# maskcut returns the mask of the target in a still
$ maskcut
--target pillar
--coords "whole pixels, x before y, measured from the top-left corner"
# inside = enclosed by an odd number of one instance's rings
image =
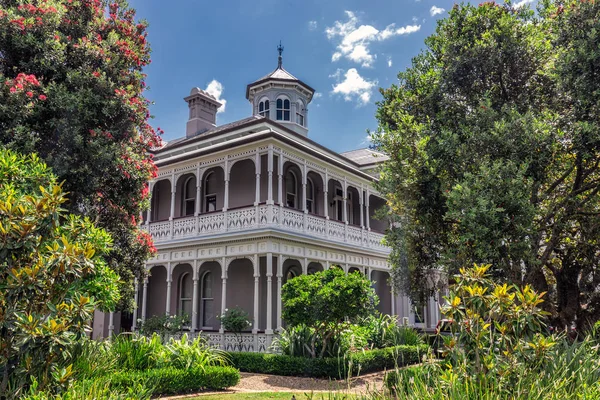
[[[277,278],[277,311],[276,309],[277,315],[277,329],[280,333],[282,329],[282,303],[281,292],[283,272],[283,258],[282,254],[278,254]]]
[[[329,219],[329,211],[328,192],[328,174],[326,170],[325,175],[325,181],[323,186],[324,192],[323,197],[324,195],[324,213],[323,215],[327,218],[325,219]]]
[[[273,146],[270,144],[269,146],[267,159],[268,183],[267,204],[273,204]]]
[[[139,279],[135,278],[134,283],[134,299],[135,307],[134,305],[132,320],[133,318],[132,325],[132,331],[135,332],[137,328],[138,308],[139,285],[139,284],[138,280]]]
[[[273,253],[267,253],[266,267],[267,287],[267,305],[266,309],[267,314],[266,323],[266,329],[265,334],[273,334],[272,323],[272,286],[273,264]]]
[[[255,192],[255,200],[254,205],[257,206],[260,202],[260,184],[261,168],[261,164],[260,155],[257,148],[257,151],[255,159],[255,173],[256,177]]]
[[[176,186],[175,178],[174,176],[172,177],[171,194],[170,214],[169,220],[173,220],[174,216],[175,208]]]
[[[258,255],[254,255],[254,300],[254,306],[253,315],[254,321],[253,326],[252,333],[256,334],[259,329],[259,287],[260,271],[259,260]]]
[[[364,192],[361,186],[361,189],[359,197],[360,217],[360,227],[363,228],[364,228]]]
[[[226,306],[226,292],[227,274],[227,270],[228,266],[227,266],[225,257],[223,257],[222,262],[222,269],[221,267],[222,273],[222,277],[221,275],[222,280],[221,303],[221,315],[225,314]],[[221,323],[220,329],[220,333],[223,333],[224,331],[223,325]],[[224,341],[223,344],[224,346]]]
[[[191,329],[192,334],[197,331],[198,325],[198,279],[199,281],[197,263],[198,262],[194,261],[193,282],[192,314]]]
[[[165,315],[170,315],[171,303],[171,297],[172,277],[172,272],[171,263],[168,263],[167,278],[167,287],[166,306]]]
[[[109,338],[113,337],[114,335],[114,312],[111,311],[109,314],[109,321],[108,332]]]
[[[147,294],[148,280],[146,277],[143,282],[142,304],[141,316],[142,322],[142,323],[145,322],[147,313]]]
[[[343,186],[343,210],[342,216],[343,214],[343,220],[345,224],[348,224],[348,203],[347,188],[347,184],[345,180],[344,179]]]
[[[195,216],[198,216],[201,212],[201,201],[202,197],[201,193],[202,187],[202,178],[200,174],[200,170],[198,167],[197,171],[196,176],[197,183],[196,188],[196,193],[195,212]]]
[[[278,160],[278,202],[280,206],[283,206],[283,158],[282,153],[279,153]]]
[[[370,194],[369,196],[369,192],[367,189],[366,196],[366,216],[365,221],[366,219],[366,227],[369,231],[370,229],[370,219],[369,206],[370,208],[369,200]]]

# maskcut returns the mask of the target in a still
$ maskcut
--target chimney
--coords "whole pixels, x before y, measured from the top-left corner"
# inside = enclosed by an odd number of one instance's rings
[[[209,130],[216,127],[216,116],[218,108],[222,105],[213,96],[199,88],[193,88],[191,91],[189,96],[183,99],[188,103],[189,109],[189,119],[186,128],[186,137],[191,137]]]

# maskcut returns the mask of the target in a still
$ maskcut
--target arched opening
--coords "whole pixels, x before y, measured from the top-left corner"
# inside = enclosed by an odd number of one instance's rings
[[[320,272],[324,270],[322,264],[321,264],[317,262],[310,262],[307,268],[307,274],[310,275],[314,274],[315,273]]]
[[[147,292],[146,318],[149,318],[153,316],[160,316],[165,315],[166,307],[167,281],[166,283],[167,275],[166,267],[161,265],[157,266],[154,266],[149,270]]]
[[[294,164],[290,162],[286,162],[284,165],[284,180],[283,184],[284,196],[284,203],[288,208],[302,209],[301,204],[302,199],[300,195],[302,186],[301,181],[302,176],[299,168]]]
[[[360,269],[357,267],[350,267],[348,270],[349,275],[351,273],[361,273],[362,275],[361,269]]]
[[[186,272],[181,275],[178,282],[177,297],[177,315],[181,316],[185,315],[191,318],[192,314],[193,281],[192,276],[189,272]]]
[[[377,306],[377,310],[383,314],[392,314],[392,308],[391,289],[388,282],[389,278],[389,272],[373,270],[371,273],[372,287],[374,288],[377,295],[379,299],[379,302]]]
[[[290,101],[287,97],[281,96],[276,101],[276,120],[290,121]]]
[[[294,259],[288,259],[284,261],[282,270],[283,276],[282,284],[286,283],[290,280],[302,274],[302,267],[299,261]]]
[[[178,179],[176,189],[177,194],[175,211],[175,215],[181,217],[194,215],[196,206],[196,178],[194,174],[185,174]]]
[[[352,225],[361,226],[362,224],[360,220],[360,195],[358,190],[354,187],[348,186],[347,191],[347,207],[348,223]]]
[[[268,99],[264,98],[259,103],[258,114],[266,118],[270,118],[270,102]]]
[[[328,188],[329,198],[328,202],[329,208],[329,215],[331,219],[339,221],[344,222],[344,200],[342,184],[338,180],[331,179],[328,184]]]
[[[232,260],[227,271],[227,289],[226,294],[227,298],[226,303],[226,308],[231,308],[238,307],[247,312],[251,321],[253,318],[254,291],[254,269],[252,261],[246,258]],[[245,331],[249,331],[253,328],[249,327]]]
[[[221,293],[222,289],[221,274],[221,267],[219,263],[214,261],[203,262],[200,268],[199,273],[200,281],[198,305],[198,323],[199,329],[206,331],[217,330],[221,324],[216,317],[220,312],[221,308]]]
[[[204,213],[217,211],[222,209],[224,204],[224,173],[222,167],[215,167],[206,171],[203,176],[202,191],[203,194],[202,199],[202,211]]]
[[[255,170],[255,166],[253,161],[249,159],[245,159],[236,162],[232,166],[230,172],[229,195],[229,208],[243,207],[253,205],[255,200],[256,187]]]
[[[320,175],[310,170],[307,175],[306,198],[306,202],[307,212],[318,215],[324,215],[323,210],[323,197],[324,193],[323,186],[323,181]]]
[[[155,183],[152,191],[151,218],[151,222],[166,220],[170,218],[171,198],[171,182],[166,178]]]
[[[388,222],[387,218],[383,218],[379,219],[376,215],[381,211],[385,211],[385,207],[387,207],[385,200],[378,197],[374,195],[370,195],[369,200],[369,220],[371,229],[380,232],[385,232],[388,227]]]

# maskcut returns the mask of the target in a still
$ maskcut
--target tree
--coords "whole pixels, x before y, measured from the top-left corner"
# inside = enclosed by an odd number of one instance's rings
[[[336,336],[349,324],[357,322],[360,317],[364,317],[374,312],[378,299],[368,279],[358,273],[346,274],[339,268],[335,268],[309,275],[302,275],[288,281],[282,288],[283,318],[290,327],[305,325],[315,330],[312,340],[310,352],[313,358],[318,356],[323,357],[326,350],[328,341]],[[319,355],[316,350],[316,339],[321,341],[322,348]]]
[[[112,309],[119,300],[118,277],[102,260],[111,243],[110,236],[103,230],[94,226],[89,219],[66,214],[61,207],[67,200],[60,184],[36,155],[24,157],[0,148],[0,376],[0,393],[9,397],[21,395],[33,377],[37,380],[40,389],[52,390],[55,385],[66,384],[71,374],[71,345],[84,335],[95,309]]]
[[[148,180],[156,171],[148,152],[151,147],[159,145],[160,139],[149,124],[148,102],[144,97],[145,84],[142,70],[150,61],[150,49],[146,40],[146,22],[135,23],[133,10],[122,0],[116,0],[110,4],[103,0],[36,0],[30,1],[0,0],[0,143],[23,154],[35,152],[51,167],[70,195],[65,207],[72,213],[85,215],[112,235],[114,246],[105,257],[108,265],[120,275],[123,306],[132,306],[133,277],[144,273],[144,262],[154,250],[149,236],[138,228],[139,217],[148,204]]]
[[[476,263],[492,264],[491,274],[496,279],[522,285],[531,284],[536,291],[550,293],[543,307],[551,313],[552,322],[560,326],[575,324],[583,327],[600,318],[599,222],[600,160],[600,56],[596,45],[600,39],[600,4],[583,1],[556,2],[540,1],[537,14],[526,8],[513,8],[510,3],[454,6],[447,19],[439,22],[435,34],[426,39],[427,49],[413,59],[411,67],[399,74],[399,84],[384,90],[377,114],[379,129],[374,135],[375,146],[390,156],[383,170],[379,189],[386,194],[395,215],[395,224],[386,239],[393,249],[392,260],[395,286],[417,299],[424,296],[422,285],[431,271],[442,269],[453,275],[461,266]]]

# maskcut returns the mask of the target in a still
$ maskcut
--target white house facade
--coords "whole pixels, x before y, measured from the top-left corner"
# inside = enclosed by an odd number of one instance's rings
[[[155,315],[188,314],[192,319],[186,331],[193,336],[203,332],[213,345],[229,350],[237,340],[231,334],[224,332],[217,317],[228,308],[241,307],[252,317],[252,326],[244,336],[244,350],[267,351],[272,339],[286,325],[282,318],[281,286],[294,277],[338,266],[348,273],[361,273],[370,279],[380,300],[378,311],[397,316],[399,322],[429,328],[435,327],[439,317],[439,308],[434,298],[417,314],[406,297],[392,293],[389,284],[388,248],[382,242],[388,221],[376,219],[376,211],[387,204],[373,186],[377,178],[377,167],[386,157],[367,148],[339,154],[320,145],[308,138],[308,109],[314,90],[282,68],[280,51],[278,66],[273,72],[247,86],[246,95],[252,106],[252,115],[248,118],[216,127],[216,113],[221,104],[209,94],[195,87],[185,99],[189,108],[186,136],[168,143],[154,151],[154,160],[158,168],[158,176],[150,182],[151,209],[144,214],[143,228],[151,234],[157,249],[157,255],[147,262],[148,277],[136,283],[136,301],[138,308],[130,315],[96,313],[93,329],[93,337],[104,337],[120,331],[135,330],[139,321]]]

